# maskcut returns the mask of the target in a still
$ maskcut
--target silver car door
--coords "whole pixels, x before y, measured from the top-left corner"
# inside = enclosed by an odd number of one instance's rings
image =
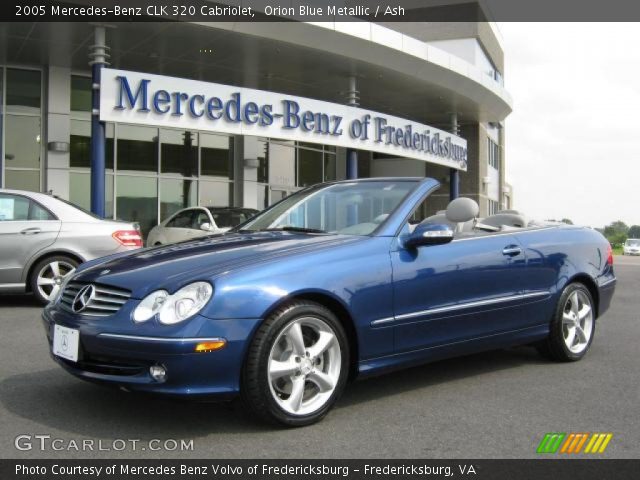
[[[195,238],[204,236],[209,234],[212,232],[209,230],[203,230],[201,225],[208,223],[212,229],[214,225],[211,215],[207,209],[194,209],[194,214],[192,218],[192,224],[191,229],[189,234],[191,238]]]
[[[36,202],[24,196],[1,193],[0,198],[0,284],[18,284],[23,282],[25,268],[31,259],[41,250],[54,243],[60,230],[61,222],[57,219],[46,209]]]
[[[190,238],[190,231],[192,223],[193,209],[188,209],[180,212],[173,217],[166,225],[164,229],[165,237],[169,243],[173,243],[185,240]]]

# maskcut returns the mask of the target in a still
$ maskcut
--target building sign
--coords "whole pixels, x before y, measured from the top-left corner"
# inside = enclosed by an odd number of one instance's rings
[[[467,147],[466,140],[445,131],[397,117],[350,106],[272,92],[156,75],[105,68],[102,72],[100,103],[100,117],[101,121],[118,122],[214,132],[258,136],[322,144],[373,151],[393,156],[412,158],[466,171],[467,159]]]

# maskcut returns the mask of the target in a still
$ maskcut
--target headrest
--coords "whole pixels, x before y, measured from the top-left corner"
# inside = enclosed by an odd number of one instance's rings
[[[479,206],[474,200],[464,197],[460,197],[450,202],[446,210],[446,216],[449,221],[457,223],[466,222],[475,219],[479,213]]]

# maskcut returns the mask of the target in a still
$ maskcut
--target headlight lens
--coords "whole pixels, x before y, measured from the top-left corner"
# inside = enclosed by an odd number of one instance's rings
[[[168,297],[169,297],[169,293],[164,290],[157,290],[146,296],[135,309],[133,315],[134,322],[144,322],[150,319],[158,313]]]
[[[159,313],[159,321],[164,324],[170,325],[178,323],[183,321],[194,315],[202,309],[212,296],[213,292],[212,286],[206,282],[196,282],[184,287],[168,297],[161,306]]]

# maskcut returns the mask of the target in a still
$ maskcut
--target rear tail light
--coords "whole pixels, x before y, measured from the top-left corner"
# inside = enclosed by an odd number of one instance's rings
[[[608,247],[607,256],[608,254],[607,260],[607,264],[610,266],[612,266],[614,262],[613,255],[613,251],[611,246],[609,243]]]
[[[125,246],[142,247],[143,243],[142,238],[139,231],[135,230],[120,230],[113,233],[112,236],[120,245]]]

